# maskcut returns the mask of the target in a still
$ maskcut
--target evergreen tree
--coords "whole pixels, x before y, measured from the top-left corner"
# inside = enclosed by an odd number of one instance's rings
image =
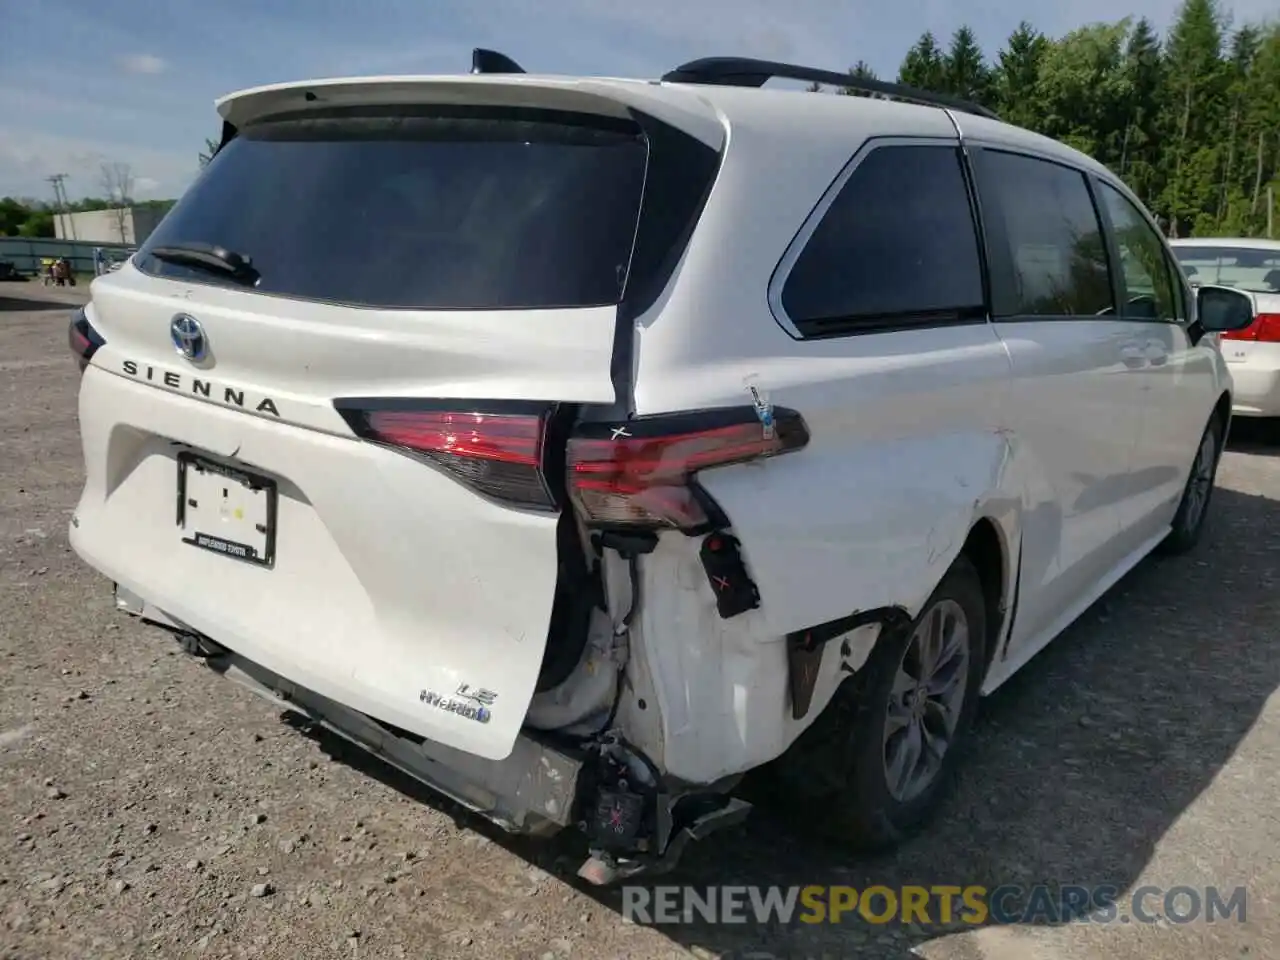
[[[951,45],[943,63],[943,91],[964,99],[983,104],[991,102],[992,76],[982,51],[971,28],[962,25],[953,36]]]
[[[1188,235],[1192,230],[1211,230],[1216,217],[1218,173],[1226,152],[1220,138],[1225,130],[1229,73],[1222,57],[1224,24],[1217,0],[1184,0],[1166,46],[1165,120],[1170,130],[1168,149],[1172,164],[1160,203],[1170,219],[1175,236]]]
[[[1157,197],[1163,185],[1160,166],[1161,136],[1161,92],[1164,82],[1160,42],[1149,20],[1142,18],[1135,24],[1126,44],[1123,64],[1125,101],[1123,105],[1124,120],[1119,161],[1115,169],[1144,201],[1151,202]]]
[[[1003,118],[1014,124],[1038,130],[1042,113],[1035,99],[1041,62],[1050,46],[1050,41],[1024,20],[1010,36],[1004,50],[1000,51],[992,80],[995,107]]]
[[[899,70],[898,82],[924,90],[942,92],[946,85],[946,64],[935,37],[931,32],[925,32],[906,55]]]
[[[874,70],[864,60],[860,60],[848,71],[850,76],[856,79],[877,80],[878,78]],[[873,95],[850,87],[844,87],[840,92],[847,95],[868,97]]]

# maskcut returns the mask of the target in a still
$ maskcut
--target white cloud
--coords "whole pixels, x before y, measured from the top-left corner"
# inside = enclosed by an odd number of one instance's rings
[[[167,62],[160,57],[150,54],[141,53],[121,56],[118,61],[121,68],[131,74],[154,75],[162,73],[167,67]]]

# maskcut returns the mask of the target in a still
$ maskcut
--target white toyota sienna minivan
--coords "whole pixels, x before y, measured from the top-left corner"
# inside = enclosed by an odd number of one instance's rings
[[[694,61],[655,81],[535,76],[494,52],[477,51],[472,75],[307,81],[253,89],[219,101],[223,135],[217,155],[127,265],[96,280],[68,335],[83,369],[79,405],[87,481],[69,532],[76,553],[115,583],[119,607],[173,630],[189,653],[348,738],[514,832],[585,831],[591,852],[581,872],[596,883],[670,865],[687,840],[745,815],[740,778],[762,765],[812,826],[859,848],[888,848],[923,823],[943,792],[981,696],[994,690],[1154,548],[1189,549],[1201,534],[1232,406],[1232,383],[1213,333],[1245,328],[1255,312],[1248,293],[1208,285],[1192,292],[1146,209],[1111,171],[1078,152],[948,97],[791,65],[729,58]],[[861,86],[869,98],[761,88],[772,77]]]

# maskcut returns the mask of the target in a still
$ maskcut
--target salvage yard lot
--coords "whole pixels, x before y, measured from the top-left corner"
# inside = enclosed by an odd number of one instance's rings
[[[558,847],[510,840],[326,737],[304,733],[267,705],[180,654],[169,635],[114,612],[109,585],[78,562],[67,545],[66,528],[82,482],[75,409],[76,367],[66,349],[67,310],[85,293],[0,283],[0,957],[529,957],[906,957],[910,948],[938,960],[1280,957],[1280,817],[1276,801],[1280,737],[1280,439],[1242,423],[1222,466],[1206,541],[1188,557],[1146,562],[985,705],[972,753],[940,822],[894,856],[862,861],[798,843],[767,817],[692,848],[668,884],[986,885],[1052,883],[1249,888],[1246,922],[996,927],[965,931],[870,925],[855,918],[838,927],[677,926],[652,929],[622,922],[619,893],[582,890]]]

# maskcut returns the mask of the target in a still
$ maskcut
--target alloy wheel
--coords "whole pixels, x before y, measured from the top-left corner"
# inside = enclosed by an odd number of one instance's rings
[[[883,757],[886,783],[891,795],[900,802],[908,802],[922,794],[937,778],[945,756],[954,739],[964,703],[969,673],[970,641],[969,622],[962,607],[952,599],[941,599],[934,603],[919,620],[907,644],[895,675],[886,710]]]

